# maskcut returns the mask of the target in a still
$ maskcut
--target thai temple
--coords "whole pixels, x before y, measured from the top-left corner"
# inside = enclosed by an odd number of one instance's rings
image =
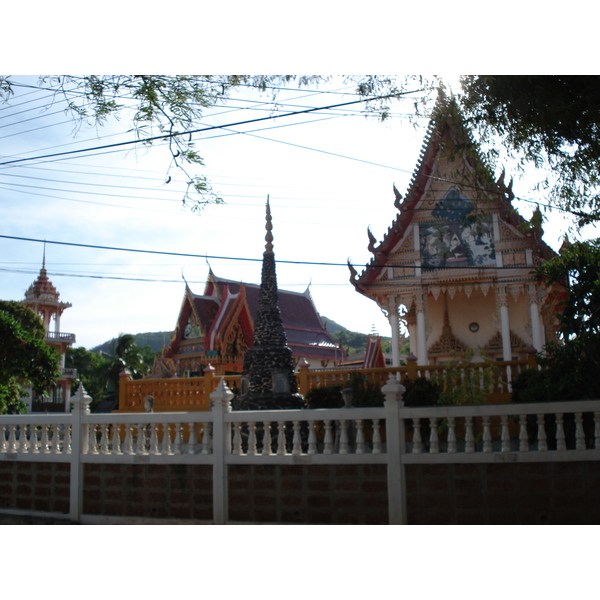
[[[187,284],[171,342],[154,365],[153,377],[201,377],[209,364],[216,369],[216,374],[229,374],[242,373],[246,352],[253,345],[257,314],[260,307],[260,285],[238,282],[217,277],[211,269],[202,295],[193,293]],[[343,359],[343,353],[339,345],[328,332],[308,290],[302,293],[277,289],[278,305],[288,346],[291,350],[295,367],[300,360],[305,360],[313,368],[332,367]]]
[[[350,263],[351,281],[356,291],[373,300],[388,316],[392,334],[393,366],[399,366],[400,318],[408,329],[411,353],[420,365],[433,365],[472,355],[472,360],[508,361],[526,358],[528,352],[540,351],[547,342],[555,338],[556,316],[560,302],[565,296],[565,288],[557,283],[546,285],[536,280],[533,269],[557,254],[542,240],[543,229],[520,216],[513,206],[512,180],[507,186],[503,174],[497,180],[476,149],[454,101],[440,98],[429,125],[418,163],[404,198],[394,186],[394,206],[399,212],[380,243],[368,231],[372,258],[360,275]]]
[[[46,332],[45,340],[47,344],[57,349],[60,355],[60,374],[54,387],[41,397],[34,398],[29,388],[29,396],[24,399],[28,406],[29,412],[68,412],[72,381],[77,375],[76,369],[65,369],[65,361],[67,350],[76,340],[75,334],[60,332],[60,320],[64,310],[72,306],[72,304],[60,301],[60,295],[48,277],[46,267],[44,250],[43,264],[38,276],[25,293],[25,299],[21,302],[40,316],[44,324]]]

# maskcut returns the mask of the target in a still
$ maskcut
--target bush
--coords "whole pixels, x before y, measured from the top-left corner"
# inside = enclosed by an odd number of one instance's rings
[[[420,377],[412,381],[407,378],[402,382],[406,389],[403,398],[405,407],[425,407],[434,406],[438,403],[440,394],[440,386],[424,377]]]

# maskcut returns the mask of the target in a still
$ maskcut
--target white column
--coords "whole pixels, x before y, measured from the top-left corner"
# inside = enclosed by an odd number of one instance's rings
[[[231,453],[231,439],[230,424],[224,422],[224,414],[231,412],[231,401],[234,396],[222,377],[216,390],[210,395],[212,413],[214,418],[213,423],[213,514],[214,524],[219,525],[225,524],[228,518],[228,471],[225,457]]]
[[[497,299],[500,310],[501,328],[503,352],[503,360],[508,361],[512,360],[512,353],[510,339],[510,329],[508,307],[507,289],[505,287],[501,288],[497,288]]]
[[[391,329],[392,362],[392,367],[400,367],[399,337],[399,320],[398,307],[394,304],[390,304],[388,312],[388,317]]]
[[[417,334],[417,353],[418,365],[428,365],[426,341],[425,318],[425,301],[423,295],[419,295],[416,299]]]
[[[409,335],[409,341],[410,353],[417,357],[417,344],[416,335],[417,337],[416,328],[416,323],[408,323],[407,327]]]
[[[535,285],[528,286],[529,292],[530,313],[532,329],[532,344],[538,352],[542,350],[543,344],[542,332],[540,325],[541,321],[540,317],[539,306]]]

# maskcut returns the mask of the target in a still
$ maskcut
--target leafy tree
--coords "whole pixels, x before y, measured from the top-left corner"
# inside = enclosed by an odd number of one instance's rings
[[[137,345],[135,341],[135,337],[131,334],[120,334],[117,339],[111,343],[111,351],[107,361],[104,366],[102,380],[105,391],[105,396],[112,397],[118,396],[120,375],[125,369],[129,372],[133,379],[139,379],[149,372],[150,368],[150,359],[149,354],[153,354],[150,349],[142,351]]]
[[[190,167],[203,165],[203,161],[195,146],[193,135],[197,130],[205,110],[227,100],[232,89],[249,86],[263,92],[271,91],[275,97],[278,87],[293,83],[300,86],[322,83],[329,78],[318,75],[301,76],[289,75],[81,75],[41,76],[40,85],[55,91],[55,99],[64,99],[67,103],[67,111],[78,126],[83,124],[104,125],[111,116],[129,122],[138,142],[148,145],[167,139],[172,158],[171,166],[181,170],[187,178],[188,187],[182,202],[191,204],[192,210],[200,210],[207,204],[223,202],[214,192],[206,177],[192,174]],[[354,84],[360,97],[374,99],[367,103],[367,109],[385,119],[389,114],[388,100],[402,93],[394,79],[388,76],[346,76],[346,81]],[[0,99],[8,100],[13,93],[11,77],[0,77]],[[414,85],[413,80],[418,79],[417,87],[423,87],[420,78],[406,77],[404,83]]]
[[[600,369],[600,238],[587,242],[578,242],[564,246],[559,255],[538,268],[537,273],[541,280],[562,282],[569,285],[568,292],[562,307],[563,311],[558,313],[560,341],[548,344],[544,347],[544,354],[537,358],[544,368],[542,382],[534,381],[532,388],[543,389],[547,400],[561,400],[591,398],[600,398],[600,381],[596,375]]]
[[[469,122],[478,129],[483,140],[491,134],[499,135],[507,149],[524,163],[531,163],[538,167],[548,168],[550,175],[545,181],[556,204],[578,216],[580,226],[600,219],[600,80],[600,76],[468,76],[462,78],[462,106]]]
[[[110,359],[97,352],[88,351],[85,347],[80,347],[76,348],[68,348],[65,361],[66,367],[77,369],[77,379],[73,381],[71,391],[73,394],[81,381],[86,390],[92,398],[94,404],[100,402],[105,391],[106,383],[105,373]]]
[[[30,384],[35,393],[41,393],[53,385],[58,374],[58,353],[45,343],[45,328],[39,316],[19,302],[0,301],[0,414],[6,413],[25,412],[26,406],[21,399],[24,394],[23,385]]]

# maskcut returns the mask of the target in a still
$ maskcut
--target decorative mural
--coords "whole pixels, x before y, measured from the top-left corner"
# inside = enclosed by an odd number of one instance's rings
[[[199,324],[193,313],[191,313],[189,318],[184,330],[184,339],[188,340],[200,338],[202,335]]]
[[[432,211],[432,216],[438,220],[431,223],[420,223],[419,228],[422,267],[429,268],[469,267],[480,266],[496,266],[496,260],[493,235],[492,215],[476,214],[474,204],[455,189],[451,189]]]

